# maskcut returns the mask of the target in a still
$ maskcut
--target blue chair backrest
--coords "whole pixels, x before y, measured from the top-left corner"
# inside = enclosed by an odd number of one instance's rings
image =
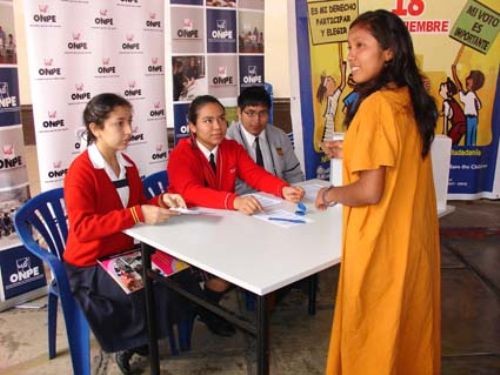
[[[14,223],[18,234],[24,243],[27,249],[42,259],[46,259],[47,255],[47,251],[62,260],[62,258],[68,233],[68,228],[63,196],[63,188],[57,188],[40,194],[26,202],[16,213]],[[43,242],[43,249],[38,243]],[[32,229],[36,230],[37,234],[34,233]]]
[[[57,312],[57,299],[53,309],[50,296],[55,293],[60,297],[65,323],[74,374],[91,374],[90,361],[89,327],[84,315],[72,295],[68,279],[63,264],[62,259],[68,234],[68,227],[64,199],[63,188],[57,188],[40,194],[31,199],[18,209],[14,218],[14,223],[16,230],[26,249],[47,263],[50,267],[56,282],[57,292],[51,287],[49,291],[49,358],[53,358],[55,354],[55,325],[57,315],[51,316],[51,311]],[[52,332],[54,337],[50,338]]]
[[[143,183],[145,196],[149,199],[166,191],[168,187],[168,176],[166,170],[164,170],[152,174],[144,178]]]

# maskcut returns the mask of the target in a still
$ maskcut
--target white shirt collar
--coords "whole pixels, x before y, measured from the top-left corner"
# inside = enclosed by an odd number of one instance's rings
[[[111,171],[110,167],[100,152],[95,143],[93,143],[87,147],[89,158],[92,164],[95,169],[105,169],[108,173],[108,169]],[[118,151],[116,155],[118,163],[120,166],[120,171],[126,167],[130,167],[132,166],[124,157],[122,153]]]
[[[218,146],[217,146],[211,150],[210,150],[205,146],[197,140],[196,141],[198,147],[206,158],[207,158],[208,161],[210,157],[210,154],[214,154],[215,160],[217,160],[217,158]]]
[[[240,128],[247,144],[251,147],[253,147],[255,140],[256,136],[252,134],[246,130],[242,123],[240,123]],[[265,127],[257,137],[259,138],[259,141],[264,141],[265,139],[266,134],[266,130]]]

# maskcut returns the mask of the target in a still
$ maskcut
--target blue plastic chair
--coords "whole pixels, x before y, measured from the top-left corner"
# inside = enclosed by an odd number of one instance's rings
[[[169,182],[168,177],[166,170],[161,171],[157,172],[145,177],[143,181],[144,191],[147,198],[150,199],[153,197],[166,191],[168,187]]]
[[[48,325],[49,359],[53,359],[56,355],[56,333],[58,300],[60,299],[65,323],[74,374],[90,374],[90,332],[85,316],[72,295],[65,269],[61,260],[65,247],[68,230],[63,200],[63,189],[59,188],[42,193],[26,202],[15,214],[14,223],[16,231],[26,248],[32,253],[48,264],[54,277],[53,283],[49,286],[48,303]]]

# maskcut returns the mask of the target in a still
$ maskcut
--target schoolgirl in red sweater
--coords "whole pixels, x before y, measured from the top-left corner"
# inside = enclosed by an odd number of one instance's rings
[[[143,292],[126,294],[114,280],[96,263],[99,258],[120,253],[133,247],[133,239],[121,232],[140,222],[151,224],[164,222],[177,213],[167,208],[172,207],[186,207],[183,198],[175,194],[164,194],[147,201],[143,193],[142,182],[137,168],[131,159],[121,152],[127,147],[131,136],[132,108],[128,101],[116,94],[100,94],[89,101],[83,113],[83,118],[88,134],[88,149],[74,160],[69,169],[64,184],[64,193],[69,223],[69,231],[64,259],[73,294],[80,304],[92,330],[104,351],[117,352],[116,361],[123,373],[130,373],[129,360],[133,353],[146,354],[147,332]],[[158,321],[162,335],[166,334],[167,303],[172,304],[172,299],[166,288],[155,285],[155,292],[160,305],[156,317],[164,317]]]

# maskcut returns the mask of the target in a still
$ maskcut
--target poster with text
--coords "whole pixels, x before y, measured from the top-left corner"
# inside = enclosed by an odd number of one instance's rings
[[[293,98],[296,93],[298,99],[292,102],[295,141],[301,140],[307,178],[324,177],[329,175],[329,161],[321,149],[321,142],[332,137],[334,132],[344,132],[344,116],[358,97],[349,78],[347,39],[349,25],[357,15],[369,10],[388,9],[402,18],[411,34],[419,67],[426,77],[426,82],[440,112],[435,134],[450,136],[452,144],[448,198],[453,199],[500,198],[500,168],[496,167],[499,154],[500,115],[498,111],[500,99],[498,94],[499,58],[500,4],[493,0],[458,0],[454,1],[406,0],[332,0],[326,1],[297,0],[289,2],[294,32],[293,38],[297,46],[292,62]]]

